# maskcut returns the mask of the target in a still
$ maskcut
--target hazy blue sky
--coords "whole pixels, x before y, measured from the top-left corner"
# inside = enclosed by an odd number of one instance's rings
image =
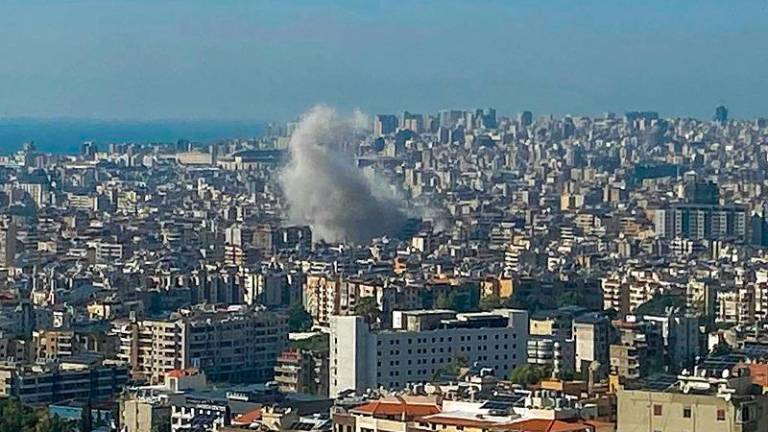
[[[529,108],[537,113],[587,114],[634,109],[655,109],[666,115],[710,116],[716,104],[725,103],[736,117],[768,116],[768,1],[654,1],[419,1],[256,2],[252,1],[66,1],[2,0],[0,7],[0,116],[156,119],[161,118],[246,119],[262,120],[291,118],[313,104],[323,102],[346,110],[357,106],[368,113],[435,110],[448,107],[495,106],[506,114]]]

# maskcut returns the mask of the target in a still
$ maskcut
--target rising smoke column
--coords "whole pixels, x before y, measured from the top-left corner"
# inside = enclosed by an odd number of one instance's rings
[[[355,165],[354,161],[343,147],[353,137],[354,121],[339,118],[331,107],[317,106],[304,115],[289,141],[290,160],[280,175],[280,182],[289,207],[288,214],[293,223],[310,225],[316,238],[332,242],[345,241],[361,243],[382,235],[397,235],[408,218],[402,209],[402,203],[390,195],[383,192],[383,188],[373,187],[366,176]]]

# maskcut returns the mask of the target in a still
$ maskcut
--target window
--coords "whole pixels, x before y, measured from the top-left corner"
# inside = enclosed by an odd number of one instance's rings
[[[692,414],[691,407],[688,406],[683,408],[683,417],[686,418],[691,418]]]
[[[656,416],[661,416],[662,414],[662,405],[655,405],[657,404],[653,405],[653,415]]]
[[[717,412],[717,421],[725,421],[726,419],[726,414],[724,409],[718,409]]]

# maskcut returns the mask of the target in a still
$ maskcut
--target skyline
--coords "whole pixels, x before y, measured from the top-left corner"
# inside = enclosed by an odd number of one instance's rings
[[[768,36],[768,5],[761,1],[740,2],[738,9],[716,2],[645,3],[553,2],[545,11],[534,2],[507,3],[491,1],[470,5],[454,2],[356,3],[341,1],[326,6],[311,2],[273,3],[224,2],[215,4],[197,2],[111,2],[74,1],[51,4],[10,1],[0,6],[0,57],[10,60],[0,63],[0,116],[7,118],[65,118],[111,120],[244,120],[260,122],[290,120],[318,102],[346,111],[358,108],[370,114],[401,111],[432,112],[440,109],[493,106],[507,115],[529,109],[537,115],[598,115],[605,112],[656,110],[664,116],[710,118],[716,105],[725,104],[735,119],[768,116],[761,101],[768,97],[768,90],[757,71],[768,68],[767,48],[762,43]]]

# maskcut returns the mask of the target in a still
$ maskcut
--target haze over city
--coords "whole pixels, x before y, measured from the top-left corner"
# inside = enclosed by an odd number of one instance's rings
[[[137,120],[162,119],[290,120],[319,102],[343,111],[392,112],[407,108],[417,112],[456,107],[493,106],[503,113],[528,109],[538,113],[585,115],[652,109],[670,116],[708,117],[713,105],[725,103],[737,119],[765,115],[768,91],[762,71],[768,70],[768,8],[765,1],[722,2],[718,1],[549,1],[544,8],[539,1],[338,2],[162,1],[88,1],[36,2],[7,0],[0,7],[0,117],[64,117]]]

